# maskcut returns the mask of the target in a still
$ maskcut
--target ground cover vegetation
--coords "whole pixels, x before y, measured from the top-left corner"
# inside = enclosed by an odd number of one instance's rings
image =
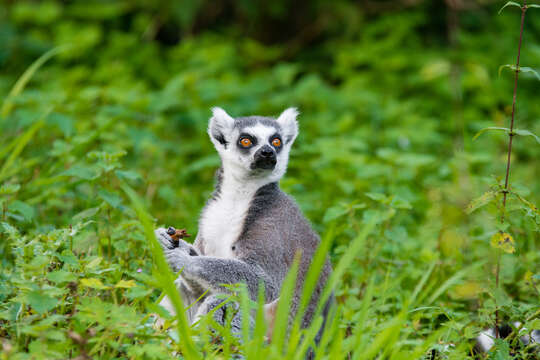
[[[234,116],[251,114],[276,115],[289,105],[300,108],[300,134],[292,149],[289,170],[280,185],[295,198],[324,241],[308,283],[316,278],[317,265],[328,254],[334,265],[333,285],[337,301],[336,313],[315,353],[317,359],[461,359],[473,357],[474,339],[481,330],[499,323],[522,322],[507,339],[498,339],[491,353],[478,356],[496,359],[537,358],[530,347],[517,347],[517,336],[540,326],[540,217],[539,212],[540,104],[539,100],[540,10],[536,4],[510,3],[491,1],[272,1],[5,1],[0,4],[0,310],[1,359],[102,358],[106,359],[231,358],[302,358],[309,349],[318,323],[303,332],[294,326],[286,333],[286,306],[292,277],[285,283],[272,343],[267,344],[260,306],[240,288],[230,289],[245,315],[253,308],[256,326],[237,337],[208,318],[190,328],[181,315],[171,319],[156,305],[163,291],[174,294],[171,278],[151,231],[159,225],[175,225],[196,234],[198,215],[211,191],[218,157],[205,133],[211,106],[221,106]],[[165,329],[155,329],[151,316],[155,312],[167,318]],[[521,42],[521,14],[526,11]],[[520,63],[515,67],[519,41]]]

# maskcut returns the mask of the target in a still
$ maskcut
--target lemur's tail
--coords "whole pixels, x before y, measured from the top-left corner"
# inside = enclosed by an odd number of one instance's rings
[[[482,353],[488,352],[494,345],[496,336],[494,327],[482,332],[476,339],[475,350]],[[520,331],[520,342],[522,346],[528,346],[532,344],[536,344],[535,349],[540,354],[540,330],[533,330],[522,328]],[[499,328],[499,335],[502,339],[506,338],[512,333],[513,329],[509,324],[505,324]],[[522,324],[519,322],[514,322],[513,324],[514,328],[519,328]]]

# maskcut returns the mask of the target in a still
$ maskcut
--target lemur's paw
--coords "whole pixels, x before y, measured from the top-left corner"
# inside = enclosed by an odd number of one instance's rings
[[[172,238],[167,232],[167,229],[163,228],[159,228],[155,230],[155,235],[161,246],[164,251],[176,248],[178,246]]]
[[[183,269],[187,265],[190,260],[190,258],[186,252],[179,248],[173,248],[175,249],[164,250],[164,254],[168,264],[175,273]]]

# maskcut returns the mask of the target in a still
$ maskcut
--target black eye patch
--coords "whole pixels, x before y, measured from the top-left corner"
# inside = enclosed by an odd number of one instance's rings
[[[281,136],[277,133],[273,134],[275,135],[270,136],[268,142],[276,149],[276,153],[278,153],[281,151],[283,143],[282,140]],[[275,138],[279,140],[279,145],[276,146],[274,143]]]
[[[245,153],[248,153],[251,148],[257,144],[257,139],[251,135],[246,133],[241,133],[238,138],[237,142],[237,146],[239,150]],[[247,139],[252,143],[248,146],[243,146],[242,142],[244,139]]]

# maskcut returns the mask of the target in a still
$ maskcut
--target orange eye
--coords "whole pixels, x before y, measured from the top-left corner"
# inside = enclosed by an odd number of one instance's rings
[[[274,138],[272,142],[272,145],[276,147],[282,146],[281,145],[281,140],[278,138]]]
[[[240,144],[244,147],[248,147],[252,145],[252,141],[248,138],[243,138],[240,140]]]

